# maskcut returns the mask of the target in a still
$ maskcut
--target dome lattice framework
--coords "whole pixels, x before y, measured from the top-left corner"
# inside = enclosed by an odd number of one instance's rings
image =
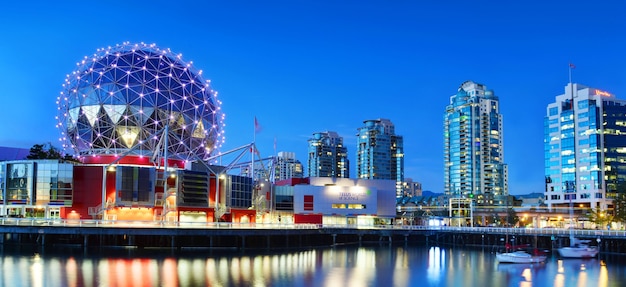
[[[221,102],[217,98],[217,91],[211,90],[210,81],[201,78],[202,71],[193,70],[191,62],[187,63],[182,60],[182,55],[173,53],[168,49],[160,49],[153,44],[135,44],[125,43],[117,46],[100,49],[91,57],[86,57],[77,64],[78,68],[67,76],[62,91],[57,99],[59,114],[57,118],[57,126],[61,131],[61,139],[64,149],[72,148],[79,157],[91,155],[117,155],[161,156],[167,143],[168,158],[183,160],[205,159],[223,144],[224,140],[223,124],[224,116],[220,109]]]

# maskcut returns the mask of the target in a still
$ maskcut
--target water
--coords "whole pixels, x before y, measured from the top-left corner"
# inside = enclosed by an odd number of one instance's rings
[[[365,245],[303,250],[271,251],[227,251],[185,250],[175,253],[165,250],[107,249],[90,250],[86,252],[82,249],[63,249],[48,247],[44,250],[35,250],[29,247],[5,246],[0,250],[0,286],[237,286],[424,286],[589,286],[626,286],[626,263],[625,256],[608,257],[603,255],[599,259],[577,260],[562,260],[553,254],[545,264],[534,265],[518,264],[498,264],[490,249],[465,249],[457,247],[444,247]]]

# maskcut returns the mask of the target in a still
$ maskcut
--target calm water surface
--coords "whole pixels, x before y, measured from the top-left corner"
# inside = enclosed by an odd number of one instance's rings
[[[43,250],[35,250],[21,246],[4,246],[0,251],[0,286],[334,286],[555,286],[626,286],[626,262],[626,257],[617,256],[586,260],[561,260],[554,254],[546,263],[537,265],[513,264],[498,264],[490,249],[466,249],[455,247],[444,247],[365,245],[304,250],[272,251],[225,251],[185,250],[175,253],[165,250],[145,250],[103,249],[95,250],[47,248]]]

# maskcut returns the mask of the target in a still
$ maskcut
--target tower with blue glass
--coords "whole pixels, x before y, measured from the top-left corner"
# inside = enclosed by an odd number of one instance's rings
[[[364,120],[364,126],[358,129],[357,140],[357,160],[356,164],[357,170],[357,177],[365,179],[384,179],[396,181],[396,195],[399,197],[403,195],[404,169],[404,160],[403,137],[395,134],[395,127],[391,121],[387,119],[378,119],[374,120]]]
[[[508,194],[508,168],[504,161],[502,116],[499,111],[499,100],[492,90],[488,90],[484,85],[470,81],[465,81],[458,89],[457,93],[450,98],[450,103],[446,108],[444,116],[444,193],[451,198],[473,198],[476,205],[488,206],[495,205],[505,205]]]
[[[567,207],[571,205],[581,208],[593,208],[606,209],[619,190],[623,189],[626,182],[626,101],[617,99],[614,95],[602,90],[570,82],[565,88],[565,93],[555,97],[555,102],[548,104],[544,121],[544,150],[546,202],[550,207]]]

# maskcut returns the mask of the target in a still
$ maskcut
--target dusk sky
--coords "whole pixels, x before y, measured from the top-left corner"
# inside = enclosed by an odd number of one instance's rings
[[[279,151],[293,152],[305,166],[307,161],[307,141],[314,132],[335,131],[344,137],[351,163],[351,176],[355,176],[356,134],[365,119],[388,118],[395,124],[397,134],[404,136],[405,158],[405,177],[421,182],[424,190],[443,192],[443,115],[450,98],[464,81],[469,80],[484,84],[498,95],[503,116],[505,161],[509,166],[510,194],[521,194],[544,191],[543,120],[547,104],[564,91],[568,81],[568,63],[575,63],[572,81],[610,92],[622,99],[626,99],[626,1],[362,1],[177,1],[60,1],[4,1],[0,6],[0,95],[4,101],[0,122],[0,146],[29,148],[34,144],[50,142],[60,148],[59,131],[55,128],[56,100],[66,75],[74,70],[78,61],[102,48],[127,41],[152,43],[182,54],[185,61],[192,61],[219,93],[226,119],[226,151],[253,142],[255,115],[263,129],[255,137],[262,156],[274,155],[274,138]]]

